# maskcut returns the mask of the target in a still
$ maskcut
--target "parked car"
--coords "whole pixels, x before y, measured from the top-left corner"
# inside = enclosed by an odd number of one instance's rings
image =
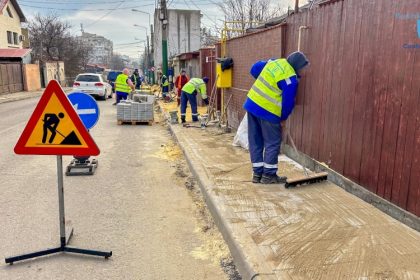
[[[105,82],[101,74],[88,73],[78,74],[73,84],[73,91],[81,91],[94,96],[97,96],[103,100],[106,100],[107,97],[112,99],[112,87],[109,83]]]
[[[107,76],[107,80],[108,82],[112,87],[112,91],[115,92],[115,81],[118,75],[122,73],[121,71],[110,71]]]

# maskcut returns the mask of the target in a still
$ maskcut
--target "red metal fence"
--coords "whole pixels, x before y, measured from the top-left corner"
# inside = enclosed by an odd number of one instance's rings
[[[290,120],[291,131],[299,150],[320,161],[327,163],[330,167],[382,197],[420,217],[420,39],[416,29],[417,21],[416,15],[420,14],[420,0],[393,1],[389,0],[341,0],[288,18],[286,27],[280,27],[228,41],[228,55],[234,58],[234,88],[248,89],[253,82],[248,72],[252,63],[258,60],[282,56],[281,45],[286,46],[285,54],[297,50],[298,32],[300,26],[309,26],[302,33],[302,51],[306,53],[311,63],[301,79],[296,107]],[[233,89],[226,94],[234,94],[228,113],[230,125],[237,126],[245,112],[241,108],[247,94]],[[282,42],[281,28],[286,28],[286,40]]]

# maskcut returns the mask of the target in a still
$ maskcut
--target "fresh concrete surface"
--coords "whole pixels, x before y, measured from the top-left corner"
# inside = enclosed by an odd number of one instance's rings
[[[64,177],[65,206],[67,223],[74,227],[75,233],[69,245],[77,247],[113,251],[113,256],[107,260],[101,258],[62,254],[16,263],[12,266],[0,263],[0,279],[50,279],[54,280],[65,279],[158,279],[228,279],[217,260],[212,255],[220,255],[224,245],[211,241],[201,229],[196,207],[190,192],[177,174],[177,165],[183,162],[182,153],[167,148],[173,144],[171,137],[165,127],[159,124],[148,126],[116,125],[116,107],[109,101],[98,101],[101,109],[101,119],[91,132],[102,152],[97,158],[100,164],[94,176]],[[1,219],[0,236],[0,257],[6,257],[53,247],[59,244],[56,156],[14,155],[13,148],[37,102],[37,97],[0,105],[0,215]],[[71,157],[63,157],[65,166],[70,162]],[[220,244],[213,248],[205,244]]]
[[[330,168],[324,164],[317,161],[302,153],[296,154],[292,147],[288,145],[284,145],[283,150],[286,155],[304,165],[308,168],[317,172],[328,172],[328,179],[344,189],[348,192],[358,197],[399,221],[420,232],[420,217],[413,214],[382,198],[359,185]]]
[[[207,202],[223,235],[227,241],[239,270],[245,279],[318,279],[420,279],[420,233],[400,223],[371,205],[356,197],[330,182],[325,182],[286,190],[282,185],[268,185],[252,184],[250,180],[252,172],[248,152],[240,148],[231,146],[233,135],[222,133],[216,129],[208,129],[185,128],[180,125],[171,125],[171,130],[185,153],[190,167],[200,183]],[[281,158],[279,174],[291,177],[304,175],[302,170],[286,158]]]

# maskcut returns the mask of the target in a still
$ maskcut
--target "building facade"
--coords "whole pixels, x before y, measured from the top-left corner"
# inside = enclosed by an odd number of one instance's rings
[[[168,59],[182,53],[187,53],[200,50],[200,34],[201,16],[199,10],[188,10],[168,9],[167,12],[168,20],[168,24],[166,28],[168,28]],[[159,19],[159,9],[155,10],[154,21],[155,30],[153,38],[153,47],[154,45],[153,54],[154,64],[156,68],[161,68],[162,64],[162,23]]]
[[[110,64],[113,52],[113,41],[109,40],[102,36],[85,32],[83,32],[79,38],[83,44],[87,45],[92,47],[92,55],[88,62],[91,64],[99,64],[107,66]]]
[[[23,13],[18,4],[16,0],[0,0],[0,48],[11,48],[22,49],[22,42],[25,38],[22,36],[21,25],[22,22],[26,22],[26,19]]]

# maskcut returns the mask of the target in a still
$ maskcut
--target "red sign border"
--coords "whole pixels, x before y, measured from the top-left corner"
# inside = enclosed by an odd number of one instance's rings
[[[71,103],[65,94],[59,83],[55,80],[51,80],[48,84],[35,109],[31,116],[14,149],[15,154],[30,155],[66,155],[89,156],[94,156],[99,155],[100,151],[98,147],[78,116]],[[38,147],[25,147],[27,142],[39,120],[45,108],[48,104],[53,94],[54,92],[58,99],[79,132],[81,136],[86,143],[88,147],[82,148],[60,148]]]

